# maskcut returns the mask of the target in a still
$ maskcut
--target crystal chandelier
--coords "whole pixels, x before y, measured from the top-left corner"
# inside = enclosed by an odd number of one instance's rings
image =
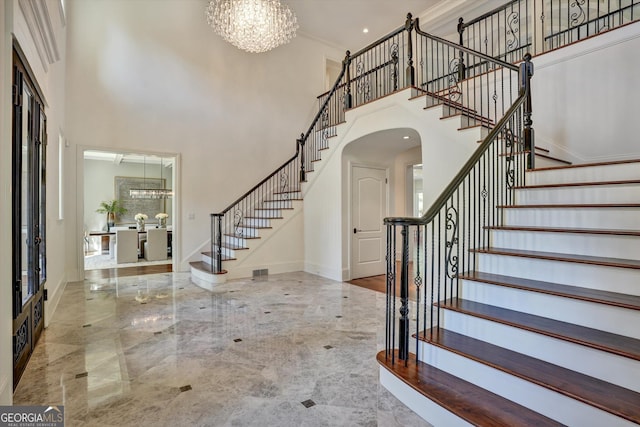
[[[298,26],[296,16],[287,5],[281,4],[280,0],[211,0],[205,11],[208,24],[227,41],[240,49],[254,53],[266,52],[278,46],[289,42],[295,35]]]

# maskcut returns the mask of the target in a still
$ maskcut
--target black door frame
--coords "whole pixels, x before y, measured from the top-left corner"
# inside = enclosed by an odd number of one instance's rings
[[[12,202],[13,224],[12,228],[13,332],[13,385],[15,389],[38,340],[44,328],[44,313],[46,294],[44,287],[46,280],[46,249],[45,240],[46,208],[46,121],[41,93],[23,53],[14,40],[13,64],[12,181]],[[23,259],[23,241],[26,237],[26,260]],[[26,127],[27,135],[23,135],[26,108]],[[23,302],[23,293],[27,290],[29,297]],[[26,205],[26,213],[23,208],[23,201]],[[25,194],[24,184],[28,187]],[[28,98],[22,95],[26,91]],[[26,163],[23,156],[27,156]]]

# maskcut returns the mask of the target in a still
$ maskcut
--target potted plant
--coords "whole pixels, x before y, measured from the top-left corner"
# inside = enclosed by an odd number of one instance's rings
[[[98,213],[107,213],[107,231],[109,232],[111,227],[115,225],[116,216],[126,213],[127,209],[122,206],[118,200],[112,200],[108,201],[101,201],[100,206],[96,211]]]

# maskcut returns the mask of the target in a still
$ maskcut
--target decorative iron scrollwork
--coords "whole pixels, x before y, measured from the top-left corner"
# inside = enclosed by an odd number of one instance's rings
[[[393,91],[397,90],[398,86],[399,72],[398,73],[399,51],[399,47],[397,43],[395,43],[390,46],[389,50],[391,59],[393,64],[391,75],[393,86]]]
[[[458,212],[452,205],[446,211],[446,239],[447,257],[446,274],[449,279],[453,279],[457,276],[458,270],[458,257],[457,253],[458,239]]]
[[[503,135],[505,143],[505,151],[509,152],[506,158],[506,163],[505,172],[506,184],[508,189],[512,189],[515,184],[515,168],[514,155],[515,137],[511,129],[509,127],[503,131]]]
[[[43,298],[41,297],[34,305],[33,309],[34,327],[34,328],[37,327],[42,319],[42,308]]]
[[[420,225],[416,229],[415,248],[416,246],[416,262],[415,260],[416,268],[416,275],[414,279],[414,283],[417,289],[418,297],[419,298],[420,287],[422,286],[423,281],[421,276],[420,267],[420,258],[421,238]]]
[[[235,235],[240,237],[243,236],[242,224],[243,222],[243,213],[240,209],[236,209],[234,213],[234,229]]]
[[[461,63],[461,59],[458,57],[452,59],[449,63],[449,81],[448,96],[450,100],[455,101],[459,100],[462,92],[459,80],[459,70]]]
[[[289,185],[289,176],[287,172],[283,170],[280,174],[280,189],[283,198],[287,198],[288,196],[287,189],[288,191]]]
[[[29,317],[27,316],[24,321],[18,329],[13,339],[14,349],[14,363],[19,360],[20,357],[24,351],[29,340],[29,332],[28,325]]]
[[[329,113],[328,108],[325,108],[322,113],[321,116],[320,128],[325,128],[329,126],[330,122],[329,121]]]
[[[327,148],[328,146],[327,142],[329,137],[329,131],[330,130],[326,129],[322,131],[320,135],[322,144],[321,145],[322,148]]]
[[[586,14],[583,8],[584,4],[585,4],[586,0],[574,0],[570,5],[570,9],[574,9],[570,16],[570,20],[569,24],[571,28],[578,26],[584,23],[586,18]],[[579,10],[574,10],[577,8]]]
[[[507,20],[507,26],[508,26],[506,43],[507,51],[511,51],[519,47],[519,30],[520,16],[518,12],[513,11],[508,15]]]
[[[356,87],[357,93],[361,95],[364,102],[370,101],[370,84],[369,77],[365,75],[365,67],[363,62],[359,61],[356,65],[356,76],[357,82]]]

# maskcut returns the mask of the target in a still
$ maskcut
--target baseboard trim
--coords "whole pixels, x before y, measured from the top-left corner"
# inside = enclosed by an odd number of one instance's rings
[[[319,265],[314,263],[304,262],[304,270],[305,272],[317,275],[333,280],[337,281],[342,282],[342,269],[336,269]]]
[[[52,317],[56,310],[68,282],[65,274],[58,283],[55,287],[51,288],[47,287],[48,293],[48,300],[45,304],[45,328],[48,327]]]
[[[269,275],[300,271],[303,270],[304,264],[303,260],[298,261],[296,261],[277,263],[272,263],[255,265],[238,267],[231,267],[229,270],[229,279],[233,279],[248,278],[253,276],[253,270],[268,269],[269,271]]]

